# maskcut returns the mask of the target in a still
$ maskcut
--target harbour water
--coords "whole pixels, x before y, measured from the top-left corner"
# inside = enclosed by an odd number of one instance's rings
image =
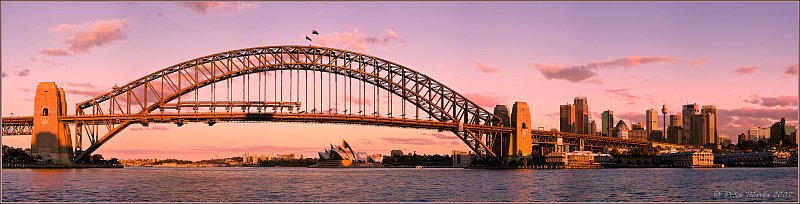
[[[47,201],[51,202],[72,201],[116,201],[120,202],[139,201],[230,201],[253,202],[286,201],[427,201],[450,202],[534,201],[776,201],[798,201],[798,167],[768,168],[686,169],[682,168],[538,170],[431,169],[398,169],[380,168],[350,169],[283,168],[180,168],[129,167],[122,169],[2,169],[2,201]]]

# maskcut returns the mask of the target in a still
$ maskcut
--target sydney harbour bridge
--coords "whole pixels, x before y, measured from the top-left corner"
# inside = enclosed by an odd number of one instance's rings
[[[108,92],[75,105],[74,114],[68,114],[65,92],[53,82],[41,82],[36,89],[33,116],[2,117],[2,135],[32,135],[31,152],[59,163],[72,163],[85,161],[91,154],[126,128],[133,125],[148,126],[152,123],[173,123],[179,126],[189,123],[206,123],[210,126],[220,122],[288,122],[365,125],[425,129],[452,132],[482,160],[500,163],[530,155],[534,145],[542,148],[565,144],[582,150],[604,148],[628,148],[646,146],[675,147],[671,144],[532,129],[529,109],[525,102],[516,102],[511,109],[499,104],[491,113],[442,83],[420,72],[381,58],[346,50],[313,46],[270,46],[240,49],[199,57],[167,67],[120,86],[115,86]],[[88,140],[89,147],[84,147],[84,139]]]

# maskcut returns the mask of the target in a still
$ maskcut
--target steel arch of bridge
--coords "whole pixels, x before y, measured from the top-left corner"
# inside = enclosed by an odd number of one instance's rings
[[[219,53],[193,59],[165,68],[121,86],[116,86],[110,92],[77,104],[75,116],[61,118],[65,122],[76,123],[76,161],[81,161],[123,129],[133,124],[140,123],[145,126],[150,122],[174,122],[178,123],[208,121],[212,123],[216,121],[274,121],[367,124],[383,126],[410,127],[452,131],[479,156],[484,159],[500,160],[488,147],[483,138],[498,132],[510,132],[510,128],[496,126],[497,117],[450,88],[426,75],[390,61],[360,53],[344,50],[312,46],[270,46],[241,49]],[[213,99],[215,83],[255,73],[275,72],[282,70],[303,70],[330,73],[347,78],[360,80],[386,91],[417,107],[417,115],[420,109],[435,121],[405,119],[405,113],[402,119],[362,113],[354,115],[352,109],[350,114],[327,113],[266,113],[269,107],[295,107],[290,104],[271,104],[249,101],[235,102],[231,100],[204,102],[197,101],[181,102],[181,96],[197,92],[202,87],[211,87]],[[256,108],[259,113],[232,113],[235,106],[244,109]],[[92,144],[83,152],[81,146],[84,133]],[[175,109],[178,113],[158,114],[158,110]],[[210,112],[198,113],[199,107],[209,107]],[[216,112],[216,107],[226,107],[226,113]],[[102,135],[99,130],[102,125],[108,132]],[[195,112],[187,111],[181,112],[183,108],[192,108]]]

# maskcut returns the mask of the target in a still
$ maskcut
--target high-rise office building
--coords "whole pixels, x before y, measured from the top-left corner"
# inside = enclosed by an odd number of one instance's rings
[[[575,133],[582,134],[588,134],[589,118],[589,114],[588,101],[586,97],[574,97],[575,114],[576,118],[575,123],[576,130]]]
[[[737,140],[737,144],[745,141],[748,140],[747,137],[748,136],[744,133],[740,133],[742,134],[739,134]]]
[[[613,132],[614,124],[614,116],[613,111],[609,110],[607,110],[602,113],[602,119],[601,121],[602,125],[601,135],[604,136],[612,136]]]
[[[748,140],[755,141],[763,140],[767,143],[770,135],[770,127],[751,127],[748,131]]]
[[[685,139],[683,128],[680,126],[670,126],[667,131],[668,131],[667,136],[667,141],[668,143],[677,144],[687,144],[687,140]]]
[[[648,109],[646,112],[645,130],[649,133],[651,131],[658,130],[658,124],[657,126],[658,118],[658,111],[654,109]]]
[[[680,115],[670,115],[670,123],[669,127],[683,127],[683,123],[682,116]]]
[[[625,139],[629,139],[629,134],[628,136],[629,130],[629,129],[623,120],[619,120],[619,121],[614,129],[614,137],[617,138]]]
[[[576,133],[576,117],[575,106],[570,104],[565,104],[567,105],[561,105],[560,108],[560,132]]]
[[[699,107],[697,104],[693,103],[694,104],[689,104],[683,105],[682,109],[682,113],[683,131],[683,136],[689,138],[688,144],[695,144],[694,142],[693,135],[692,120],[694,115],[696,115],[700,113]]]
[[[769,144],[773,146],[795,146],[797,144],[796,135],[797,129],[795,126],[787,125],[784,117],[778,122],[774,123],[770,128]],[[790,145],[794,143],[795,145]]]
[[[709,143],[709,138],[704,135],[707,127],[706,123],[707,119],[706,115],[700,114],[696,114],[691,116],[691,122],[689,134],[689,137],[692,145],[704,145]]]
[[[702,136],[705,137],[706,144],[708,143],[721,144],[721,141],[719,141],[719,135],[717,129],[717,111],[716,106],[712,105],[706,105],[702,107],[702,111],[701,113],[704,117],[705,121],[704,122],[705,127]]]
[[[589,125],[589,130],[588,134],[591,135],[596,135],[596,124],[595,120],[590,120]]]

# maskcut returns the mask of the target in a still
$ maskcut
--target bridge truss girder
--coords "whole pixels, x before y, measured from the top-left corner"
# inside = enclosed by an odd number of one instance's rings
[[[250,74],[283,70],[305,70],[330,73],[362,81],[388,91],[404,100],[417,107],[417,117],[420,109],[437,121],[450,123],[458,127],[452,131],[476,153],[482,158],[499,160],[484,142],[483,138],[488,138],[491,132],[463,128],[472,125],[492,126],[497,118],[486,110],[465,98],[465,97],[428,76],[389,61],[363,54],[337,49],[307,46],[273,46],[242,49],[205,56],[174,65],[119,87],[114,87],[112,91],[92,99],[76,104],[76,116],[93,118],[89,120],[77,121],[75,136],[81,138],[76,147],[77,151],[83,153],[76,159],[81,159],[92,152],[124,128],[134,123],[148,124],[152,112],[170,107],[168,103],[176,100],[180,104],[181,96],[210,85],[213,90],[216,83],[225,80]],[[81,151],[81,142],[84,132],[92,145],[85,151]],[[120,120],[108,120],[107,115],[122,115],[130,117]],[[225,111],[230,112],[232,108],[227,107]],[[108,132],[103,135],[101,129]],[[177,112],[182,112],[178,107]]]

